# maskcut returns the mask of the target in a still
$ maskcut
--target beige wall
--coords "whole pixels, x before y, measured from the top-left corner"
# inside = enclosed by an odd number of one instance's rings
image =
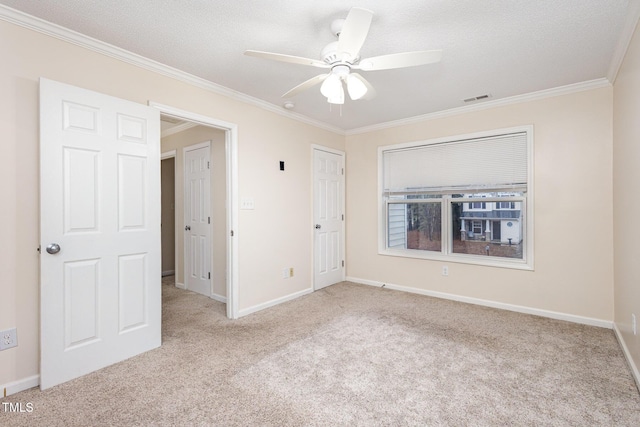
[[[479,111],[347,137],[347,276],[355,278],[480,299],[608,321],[613,320],[613,298],[612,283],[613,259],[611,174],[612,152],[612,88],[604,88]],[[535,206],[535,271],[528,271],[449,263],[449,277],[440,275],[443,262],[378,255],[377,160],[377,147],[384,145],[478,132],[523,125],[533,125],[535,145]]]
[[[225,205],[226,187],[225,131],[203,126],[197,126],[161,139],[162,152],[176,150],[176,219],[175,224],[176,250],[178,257],[178,262],[176,272],[176,282],[184,284],[184,180],[184,155],[183,148],[211,140],[211,179],[210,183],[211,195],[212,248],[212,282],[214,295],[221,297],[226,297],[226,266],[227,261],[226,238],[226,209]]]
[[[238,128],[239,197],[255,197],[256,207],[254,211],[240,211],[237,241],[239,252],[239,308],[244,309],[310,288],[312,239],[310,144],[320,144],[344,150],[344,137],[164,76],[0,20],[0,59],[0,127],[2,134],[0,149],[3,166],[0,170],[0,199],[4,201],[0,213],[0,293],[3,305],[0,311],[0,329],[17,327],[19,347],[0,352],[0,385],[27,378],[39,374],[39,256],[36,250],[39,244],[38,107],[38,78],[43,77],[144,104],[151,101],[236,124]],[[296,267],[296,276],[285,280],[281,278],[282,267]],[[278,160],[287,160],[287,171],[283,173],[278,170]]]
[[[640,276],[638,265],[640,258],[640,233],[638,217],[640,210],[640,139],[640,34],[637,28],[614,86],[614,144],[613,171],[615,266],[614,275],[615,323],[633,360],[637,370],[640,365],[640,335],[632,335],[631,314],[635,314],[640,329]]]

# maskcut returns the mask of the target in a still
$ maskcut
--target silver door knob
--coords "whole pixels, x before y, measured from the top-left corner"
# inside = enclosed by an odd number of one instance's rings
[[[321,225],[320,224],[316,224],[315,227],[315,229],[321,229]]]
[[[55,254],[59,252],[61,248],[60,247],[57,243],[51,243],[53,244],[49,244],[46,248],[47,253],[51,254]]]

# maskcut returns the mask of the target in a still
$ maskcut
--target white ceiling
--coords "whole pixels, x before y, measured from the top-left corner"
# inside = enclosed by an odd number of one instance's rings
[[[269,103],[282,107],[284,100],[280,97],[291,88],[323,71],[313,67],[269,61],[243,55],[247,48],[319,59],[322,48],[335,39],[330,30],[332,20],[345,17],[353,5],[374,11],[372,26],[361,52],[362,58],[406,51],[443,49],[443,58],[440,63],[412,68],[362,73],[377,89],[377,97],[369,101],[346,101],[342,108],[328,104],[317,86],[293,98],[296,113],[345,131],[464,106],[463,99],[490,93],[493,100],[609,77],[619,61],[616,56],[630,36],[629,16],[634,17],[635,0],[364,0],[351,3],[340,0],[307,1],[293,0],[134,0],[0,0],[0,3]]]

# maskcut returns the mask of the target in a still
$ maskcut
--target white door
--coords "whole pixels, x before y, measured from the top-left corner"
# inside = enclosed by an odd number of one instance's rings
[[[344,280],[344,163],[344,155],[319,149],[314,149],[313,163],[314,167],[314,225],[315,229],[314,258],[314,289],[317,290]]]
[[[185,257],[184,261],[185,267],[185,284],[187,289],[211,297],[211,291],[210,244],[211,246],[210,203],[210,142],[184,148],[185,174]]]
[[[161,345],[160,184],[160,129],[159,112],[153,108],[41,78],[40,87],[40,182],[41,252],[41,389],[45,389],[157,347]]]

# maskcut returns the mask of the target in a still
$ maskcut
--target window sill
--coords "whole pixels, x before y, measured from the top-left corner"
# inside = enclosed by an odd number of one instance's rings
[[[518,259],[507,259],[492,257],[485,257],[476,255],[458,254],[443,254],[439,252],[429,252],[412,250],[386,249],[382,249],[378,251],[378,255],[419,259],[443,262],[457,263],[475,265],[490,267],[514,269],[521,270],[534,271],[533,265],[533,261],[528,262]]]

